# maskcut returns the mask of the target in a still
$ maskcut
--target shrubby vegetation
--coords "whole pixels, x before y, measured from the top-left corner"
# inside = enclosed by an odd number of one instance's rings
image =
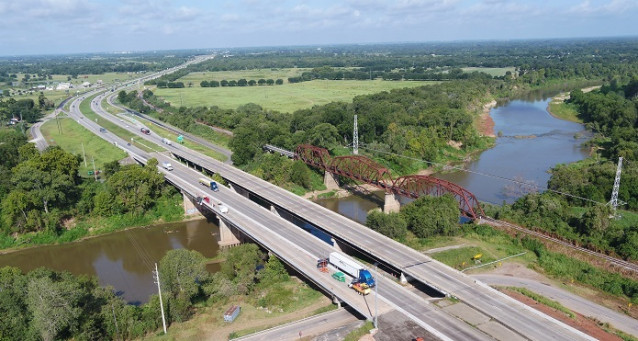
[[[109,287],[100,287],[95,278],[84,276],[74,276],[67,272],[57,272],[41,268],[23,275],[17,268],[5,267],[0,269],[0,311],[2,315],[0,322],[0,338],[11,340],[34,340],[73,339],[86,340],[119,339],[126,340],[138,338],[158,330],[162,326],[159,298],[154,294],[145,305],[137,306],[128,304]],[[261,271],[256,271],[258,265],[263,264],[264,255],[255,244],[244,244],[224,252],[226,259],[222,266],[222,271],[212,275],[205,270],[205,258],[197,252],[183,249],[170,250],[162,259],[159,266],[167,324],[186,321],[196,312],[195,303],[203,302],[207,305],[218,303],[223,304],[234,295],[241,295],[244,299],[271,309],[276,307],[286,310],[302,295],[306,298],[321,295],[314,291],[296,292],[289,284],[289,276],[286,269],[276,257],[270,257]]]
[[[404,242],[406,241],[407,233],[409,231],[418,238],[425,238],[438,235],[449,236],[455,235],[460,231],[459,226],[459,219],[460,213],[458,204],[452,195],[447,194],[441,197],[436,197],[424,196],[417,199],[412,202],[401,207],[400,213],[392,213],[388,214],[378,211],[370,212],[367,217],[366,225],[372,229],[393,239]]]
[[[280,79],[275,80],[271,79],[247,80],[246,79],[232,80],[229,81],[224,79],[220,81],[213,80],[209,81],[203,80],[205,81],[200,82],[200,87],[231,87],[238,86],[240,87],[251,86],[278,85],[282,85],[284,80]]]
[[[164,184],[163,177],[157,171],[157,160],[151,159],[146,167],[131,165],[121,167],[117,161],[108,164],[105,170],[106,182],[100,182],[79,178],[78,171],[81,157],[70,154],[58,147],[50,147],[41,153],[18,131],[3,129],[0,132],[0,175],[0,246],[4,248],[14,246],[25,241],[22,235],[33,233],[46,234],[48,243],[57,239],[66,241],[70,238],[77,238],[87,234],[88,230],[83,227],[63,226],[64,222],[71,217],[80,218],[80,226],[82,218],[103,218],[114,221],[123,216],[140,217],[149,214],[169,220],[173,220],[182,216],[181,207],[174,208],[179,199],[176,191],[170,186]],[[160,210],[156,211],[157,206],[168,206]]]

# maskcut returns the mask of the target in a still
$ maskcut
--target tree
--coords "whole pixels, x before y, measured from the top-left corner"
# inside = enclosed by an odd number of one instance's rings
[[[247,86],[247,80],[242,78],[237,81],[237,85],[240,86]]]
[[[310,179],[311,171],[305,163],[299,160],[293,162],[290,173],[290,181],[307,189],[311,189],[311,183]]]
[[[402,207],[400,212],[407,224],[409,229],[419,238],[424,238],[435,235],[453,235],[458,229],[458,223],[460,214],[458,204],[454,198],[449,194],[439,197],[423,196],[412,202]]]
[[[267,79],[266,82],[267,86],[268,84],[269,86],[274,84],[274,80],[272,79]]]
[[[0,317],[0,338],[10,340],[14,340],[25,339],[28,332],[29,318],[25,301],[28,282],[26,278],[19,269],[12,267],[4,267],[0,269]]]
[[[259,281],[261,286],[267,287],[277,283],[288,281],[290,277],[283,263],[275,256],[271,255],[264,268],[259,272],[257,277]]]
[[[261,261],[261,253],[258,246],[255,244],[243,244],[228,250],[224,251],[224,254],[226,261],[222,263],[220,271],[229,279],[233,281],[236,285],[237,293],[244,294],[248,293],[254,284],[256,267]]]
[[[254,80],[252,79],[248,81],[248,85],[250,86],[254,86],[258,83]]]
[[[200,87],[209,87],[210,85],[208,81],[205,80],[200,82]]]
[[[43,340],[47,341],[55,339],[60,331],[68,328],[72,328],[77,325],[77,321],[81,313],[81,309],[77,306],[80,298],[78,284],[70,281],[53,281],[48,275],[31,279],[27,287],[27,306],[33,317],[32,323],[35,329],[38,330]]]
[[[266,80],[262,78],[263,79],[259,79],[257,82],[259,86],[265,85],[266,84]]]
[[[386,214],[379,211],[373,211],[368,214],[366,221],[366,226],[386,236],[396,240],[404,240],[407,234],[407,225],[401,214],[397,213],[392,213]]]
[[[283,79],[277,79],[276,82],[277,85],[282,85],[283,83]]]
[[[165,256],[160,260],[159,269],[162,287],[166,291],[171,293],[173,297],[177,297],[180,293],[184,293],[190,300],[199,294],[200,284],[209,281],[209,275],[205,268],[205,263],[206,259],[198,252],[193,250],[179,249],[175,249],[167,252]]]

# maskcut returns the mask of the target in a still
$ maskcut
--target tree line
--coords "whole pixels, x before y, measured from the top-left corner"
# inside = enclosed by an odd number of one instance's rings
[[[83,275],[75,276],[67,272],[61,272],[40,268],[24,274],[17,268],[5,267],[0,269],[0,310],[2,314],[0,321],[0,338],[10,340],[50,340],[65,339],[88,340],[133,340],[158,331],[162,325],[159,297],[153,294],[147,303],[139,306],[128,304],[110,287],[100,287],[96,278]],[[280,261],[274,256],[269,258],[254,244],[245,244],[223,252],[221,256],[226,259],[221,265],[221,271],[211,275],[205,268],[206,260],[199,252],[180,249],[170,251],[158,262],[167,324],[189,320],[197,311],[195,303],[210,305],[225,306],[231,297],[238,296],[242,299],[270,309],[279,308],[286,310],[300,297],[290,289],[288,272]]]
[[[34,146],[26,141],[26,137],[16,130],[0,129],[0,175],[0,246],[4,248],[14,246],[22,236],[31,233],[39,233],[50,238],[77,238],[87,234],[88,230],[84,227],[66,228],[62,226],[62,221],[68,218],[126,216],[136,217],[148,214],[163,216],[168,220],[181,216],[181,210],[173,208],[167,209],[175,201],[179,202],[180,196],[171,186],[165,185],[162,175],[157,172],[157,161],[153,159],[144,167],[136,165],[122,166],[116,161],[106,164],[103,171],[106,181],[102,182],[79,178],[78,171],[82,156],[69,154],[57,146],[50,147],[41,153]]]
[[[243,78],[238,80],[229,80],[224,79],[220,81],[213,80],[209,81],[203,80],[205,81],[200,82],[200,87],[231,87],[240,86],[238,87],[253,86],[275,85],[280,85],[284,84],[283,79],[272,80],[274,79],[263,79],[253,80],[255,79],[247,80]]]

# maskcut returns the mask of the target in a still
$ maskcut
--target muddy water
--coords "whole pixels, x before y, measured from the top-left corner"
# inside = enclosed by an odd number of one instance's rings
[[[527,94],[525,98],[514,100],[492,110],[491,115],[495,123],[495,132],[502,132],[502,137],[497,138],[495,146],[479,155],[477,160],[458,166],[470,171],[458,171],[434,175],[463,186],[475,194],[480,201],[500,204],[504,202],[510,203],[530,189],[544,191],[550,176],[548,170],[557,164],[573,162],[587,158],[587,150],[580,146],[590,136],[581,124],[566,121],[555,118],[548,113],[546,109],[550,100],[548,96],[556,93],[535,92]],[[316,203],[363,223],[369,210],[383,206],[383,194],[381,192],[365,196],[356,195],[339,199],[319,199]],[[509,181],[503,178],[518,180],[525,185]]]
[[[501,132],[502,136],[496,139],[496,144],[493,148],[483,152],[477,160],[462,166],[470,172],[456,172],[436,175],[466,188],[477,196],[479,200],[499,204],[505,202],[510,203],[530,190],[543,191],[547,188],[547,182],[550,178],[549,169],[560,163],[569,163],[584,159],[588,156],[588,151],[580,145],[591,136],[584,129],[583,125],[558,119],[550,115],[546,109],[550,99],[531,100],[515,100],[492,110],[491,115],[495,123],[495,132]],[[512,179],[517,182],[505,180]]]
[[[131,229],[68,244],[36,247],[6,254],[0,256],[0,267],[8,265],[15,266],[26,272],[39,267],[45,267],[60,271],[65,270],[77,275],[82,274],[96,276],[102,286],[111,285],[128,302],[136,304],[146,302],[151,294],[157,293],[151,272],[154,266],[169,250],[184,248],[198,251],[206,257],[216,256],[218,249],[217,237],[219,230],[217,226],[205,220],[194,221],[164,224],[146,228]],[[218,270],[218,264],[210,264],[207,269],[214,272]]]

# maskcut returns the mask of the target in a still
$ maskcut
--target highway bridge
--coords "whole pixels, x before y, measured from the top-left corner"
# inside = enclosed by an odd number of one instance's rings
[[[285,262],[325,291],[350,305],[368,318],[372,317],[371,303],[316,269],[316,259],[324,257],[336,249],[305,231],[280,216],[293,216],[314,225],[332,236],[339,244],[351,246],[372,262],[377,262],[418,282],[457,298],[474,309],[494,320],[499,327],[514,334],[517,339],[544,340],[583,340],[592,338],[510,298],[489,287],[410,248],[331,211],[233,167],[178,145],[168,146],[170,152],[147,154],[110,133],[100,133],[97,123],[82,118],[78,105],[86,95],[72,102],[70,116],[99,136],[125,150],[133,157],[143,163],[152,156],[161,161],[177,159],[184,162],[186,166],[176,164],[173,172],[165,172],[166,179],[190,197],[205,195],[230,207],[227,214],[220,213],[216,207],[205,205],[204,209],[213,213],[220,219],[220,225],[226,225],[238,230],[281,258]],[[473,340],[502,339],[501,334],[477,329],[436,307],[391,279],[378,275],[378,296],[381,309],[396,309],[441,339],[450,340]],[[187,166],[219,174],[230,183],[232,190],[224,188],[214,193],[198,184],[197,179],[202,175]],[[103,94],[91,103],[92,109],[102,117],[118,125],[124,125],[119,119],[101,109]],[[141,133],[137,127],[122,127],[145,139],[161,145],[161,137],[154,134],[146,135]],[[265,207],[250,200],[246,196],[258,197],[271,207]]]

